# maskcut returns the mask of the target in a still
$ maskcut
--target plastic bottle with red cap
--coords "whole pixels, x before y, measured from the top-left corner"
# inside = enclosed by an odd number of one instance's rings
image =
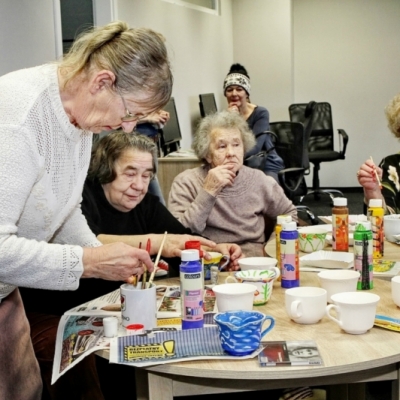
[[[181,296],[182,309],[181,313],[182,323],[182,329],[202,328],[204,324],[203,309],[203,301],[204,285],[203,268],[200,260],[199,251],[196,249],[187,249],[182,251],[181,255],[180,274]]]

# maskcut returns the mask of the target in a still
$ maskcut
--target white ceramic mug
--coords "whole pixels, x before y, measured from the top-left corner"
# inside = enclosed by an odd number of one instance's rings
[[[378,295],[362,291],[356,292],[346,292],[334,294],[331,299],[334,304],[331,304],[326,307],[326,313],[329,318],[335,322],[346,332],[352,334],[363,334],[373,327],[375,318],[377,304],[381,298]],[[332,316],[330,312],[332,310],[336,310],[336,317]]]
[[[249,283],[255,285],[257,289],[254,294],[253,305],[257,306],[266,304],[271,297],[273,289],[274,280],[280,276],[280,270],[276,267],[270,267],[270,269],[262,271],[260,270],[255,270],[239,271],[235,273],[235,276],[228,276],[225,280],[226,283],[229,283],[230,281],[242,283]]]
[[[357,291],[357,283],[360,275],[360,271],[348,270],[325,270],[318,273],[319,282],[321,287],[327,291],[328,300],[331,304],[331,296],[336,293]]]
[[[297,323],[302,324],[315,324],[323,318],[327,302],[327,292],[325,289],[317,287],[298,287],[287,289],[285,293],[285,303],[286,311],[290,318]]]
[[[225,283],[227,284],[216,285],[212,288],[216,296],[216,300],[218,311],[221,312],[237,310],[253,310],[253,302],[254,294],[257,289],[256,285],[245,283]]]
[[[392,298],[395,304],[399,307],[400,307],[400,276],[398,275],[396,276],[394,276],[391,280],[391,290]]]
[[[142,282],[138,282],[136,287],[130,284],[124,284],[120,286],[121,302],[122,325],[126,327],[133,324],[141,324],[144,326],[144,330],[151,330],[157,327],[157,314],[156,291],[156,286],[152,283],[150,288],[141,289]]]

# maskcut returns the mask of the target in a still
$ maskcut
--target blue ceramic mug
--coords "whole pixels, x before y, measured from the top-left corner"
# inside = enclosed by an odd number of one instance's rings
[[[257,349],[260,345],[261,338],[271,330],[275,324],[274,318],[257,311],[240,311],[230,311],[219,313],[214,316],[214,319],[218,326],[222,348],[228,353],[232,355],[239,356],[250,354]],[[261,330],[263,324],[265,320],[269,320],[270,324],[265,330]]]

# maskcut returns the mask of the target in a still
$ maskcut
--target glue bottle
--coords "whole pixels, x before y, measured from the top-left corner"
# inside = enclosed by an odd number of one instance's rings
[[[198,250],[193,249],[189,250],[183,250],[181,253],[180,276],[181,296],[181,307],[182,329],[202,328],[204,324],[203,313],[203,299],[204,285],[203,270]]]
[[[282,230],[280,234],[281,254],[281,286],[284,288],[300,287],[299,266],[299,253],[298,234],[296,222],[286,222],[282,223]]]
[[[277,217],[277,221],[275,227],[275,231],[276,251],[277,267],[281,272],[281,249],[280,238],[280,234],[282,230],[282,223],[286,222],[290,222],[293,220],[292,219],[291,215],[280,215]],[[279,276],[277,280],[281,282],[281,276]]]
[[[384,254],[384,213],[383,203],[382,199],[369,199],[369,206],[367,212],[368,219],[371,223],[371,228],[373,236],[373,259],[378,258],[382,258]]]
[[[357,224],[354,234],[354,269],[360,271],[360,276],[357,285],[357,290],[368,290],[373,288],[373,260],[372,256],[373,250],[371,226],[371,221],[364,221]]]
[[[334,207],[332,209],[332,251],[348,252],[349,248],[348,233],[348,217],[349,211],[347,205],[347,199],[342,197],[334,198],[333,203]]]

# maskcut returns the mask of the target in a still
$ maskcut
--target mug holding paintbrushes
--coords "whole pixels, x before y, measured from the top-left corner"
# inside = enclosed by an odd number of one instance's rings
[[[156,269],[155,267],[147,282],[147,270],[143,273],[142,277],[132,284],[126,283],[120,286],[122,323],[125,328],[131,325],[142,324],[145,331],[154,329],[157,324],[157,311],[156,286],[153,282]],[[155,266],[157,266],[160,258],[167,234],[165,231],[155,262]],[[146,245],[146,251],[150,253],[151,245],[150,238]]]

